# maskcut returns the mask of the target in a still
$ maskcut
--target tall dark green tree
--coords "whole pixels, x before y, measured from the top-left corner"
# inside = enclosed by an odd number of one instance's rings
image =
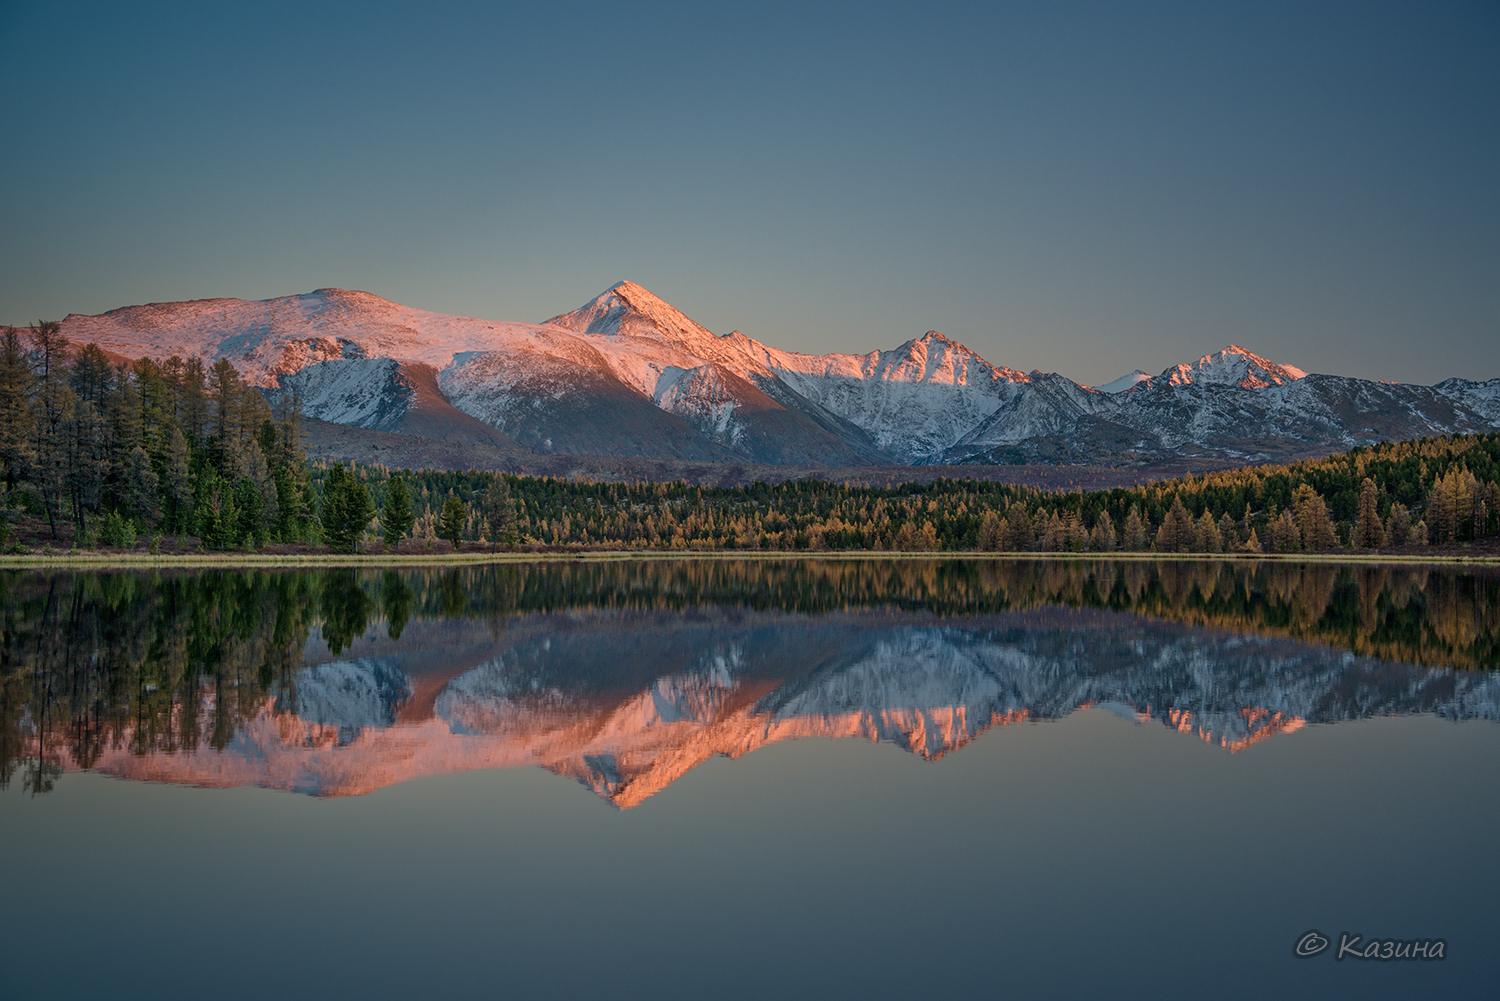
[[[242,536],[236,537],[239,530],[239,514],[234,491],[214,469],[206,469],[197,479],[197,495],[194,513],[195,529],[205,548],[224,551],[242,540]]]
[[[341,552],[356,552],[359,540],[375,513],[367,486],[341,465],[330,468],[325,490],[321,519],[325,540],[331,549]]]
[[[451,543],[456,551],[460,548],[463,532],[467,519],[466,505],[456,496],[449,496],[445,501],[438,527],[438,535]]]
[[[515,506],[506,480],[497,473],[492,479],[484,495],[484,515],[492,543],[492,553],[502,543],[508,548],[513,548],[517,540],[516,523],[517,519]]]
[[[30,424],[33,434],[34,480],[40,494],[52,537],[58,539],[58,522],[62,516],[62,503],[67,484],[65,428],[73,413],[74,395],[65,378],[69,345],[57,321],[42,321],[30,328],[33,399]]]
[[[191,457],[187,441],[179,427],[174,426],[168,440],[164,465],[163,492],[168,528],[177,533],[189,532],[192,512],[192,494]]]
[[[349,517],[350,543],[349,552],[355,552],[359,541],[375,515],[376,511],[367,486],[363,481],[355,478],[350,474],[347,489],[349,499],[347,508]]]
[[[33,452],[30,437],[31,411],[28,404],[31,390],[31,375],[27,362],[27,353],[19,331],[13,327],[6,327],[0,334],[0,459],[6,486],[12,488],[27,474]]]
[[[384,541],[388,547],[395,548],[411,531],[415,521],[409,491],[402,476],[395,476],[389,481],[380,519]]]

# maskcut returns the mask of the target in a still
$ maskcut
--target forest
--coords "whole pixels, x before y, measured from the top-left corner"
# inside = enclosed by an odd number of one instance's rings
[[[0,544],[13,552],[48,550],[440,552],[466,548],[632,550],[1262,553],[1423,551],[1425,546],[1490,547],[1500,539],[1500,435],[1451,436],[1363,447],[1325,458],[1182,477],[1129,488],[1058,493],[955,476],[924,485],[859,486],[812,479],[735,487],[610,482],[309,462],[303,453],[296,402],[273,409],[259,389],[244,384],[229,361],[120,359],[91,345],[70,345],[55,322],[0,330]]]
[[[1072,552],[1151,551],[1162,553],[1405,551],[1436,545],[1494,543],[1500,524],[1500,435],[1445,437],[1382,445],[1291,465],[1250,467],[1104,491],[1043,492],[1026,487],[962,478],[887,487],[854,486],[813,479],[721,489],[677,483],[634,484],[504,476],[516,511],[515,534],[523,546],[591,549]],[[461,538],[487,545],[484,496],[496,476],[483,472],[398,471],[362,466],[351,471],[382,504],[387,483],[399,477],[415,512],[413,535],[429,544],[444,536],[441,511],[455,497],[468,513]],[[315,484],[328,472],[313,469]]]
[[[55,323],[39,323],[24,332],[9,327],[0,332],[0,534],[7,535],[21,517],[41,521],[51,542],[67,536],[76,548],[134,548],[142,537],[191,536],[208,549],[263,546],[271,541],[302,542],[317,539],[320,501],[312,486],[293,411],[274,415],[261,392],[244,384],[227,359],[206,368],[199,359],[115,360],[92,343],[74,351]]]

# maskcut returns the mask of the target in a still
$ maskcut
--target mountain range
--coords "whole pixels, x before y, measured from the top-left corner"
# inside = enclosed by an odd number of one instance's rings
[[[1088,387],[1058,374],[999,367],[934,330],[894,348],[861,354],[806,354],[771,347],[735,331],[717,336],[641,286],[622,281],[581,307],[536,324],[454,317],[402,306],[369,293],[331,288],[269,300],[212,299],[122,307],[96,316],[71,314],[62,322],[65,335],[123,357],[228,359],[246,380],[275,401],[299,400],[305,416],[377,442],[424,440],[482,448],[491,463],[516,456],[579,455],[823,467],[1030,463],[1135,466],[1185,459],[1224,465],[1295,459],[1382,441],[1500,429],[1500,378],[1480,382],[1456,378],[1425,387],[1309,373],[1233,345],[1153,376],[1141,370],[1102,386]]]

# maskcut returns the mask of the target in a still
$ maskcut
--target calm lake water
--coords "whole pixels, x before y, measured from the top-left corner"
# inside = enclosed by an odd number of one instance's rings
[[[4,975],[7,996],[144,997],[872,997],[903,996],[1338,997],[1490,996],[1500,973],[1500,570],[1273,563],[904,560],[575,562],[409,571],[8,572],[0,575],[0,836],[11,854],[0,933],[18,959]],[[1444,943],[1442,960],[1335,959],[1343,937]],[[1293,947],[1311,929],[1332,940],[1327,951],[1299,959]]]

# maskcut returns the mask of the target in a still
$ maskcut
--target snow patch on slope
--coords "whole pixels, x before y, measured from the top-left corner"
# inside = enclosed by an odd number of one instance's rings
[[[398,382],[399,364],[391,359],[357,359],[319,362],[292,373],[278,375],[276,395],[284,399],[298,398],[305,416],[331,422],[383,430],[397,427],[409,407],[412,390]]]
[[[1483,415],[1493,423],[1500,425],[1500,378],[1492,379],[1482,382],[1459,378],[1452,378],[1439,383],[1433,388],[1440,393],[1458,402],[1469,409]]]
[[[732,419],[738,404],[726,386],[716,366],[710,364],[688,369],[669,367],[663,370],[654,389],[653,400],[661,409],[685,418],[701,432],[721,442],[733,443],[742,439],[743,427]]]
[[[1102,393],[1114,394],[1126,391],[1143,382],[1150,382],[1150,374],[1138,369],[1132,373],[1105,384],[1091,387],[1095,390]]]

